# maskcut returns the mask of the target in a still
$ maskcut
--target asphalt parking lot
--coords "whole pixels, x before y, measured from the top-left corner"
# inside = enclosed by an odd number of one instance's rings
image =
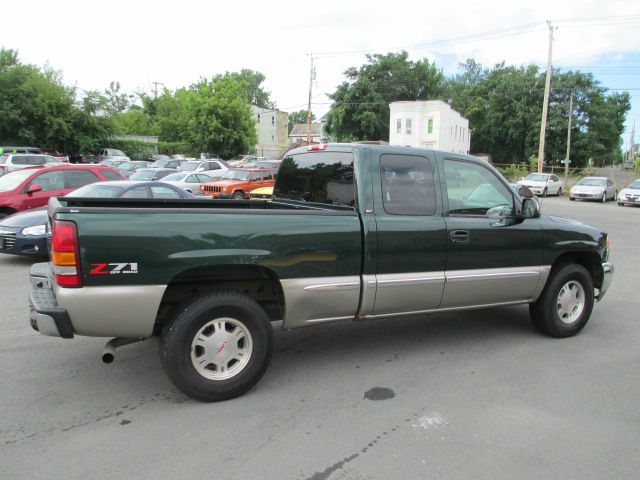
[[[289,332],[275,330],[276,349],[270,369],[257,387],[239,399],[207,405],[188,399],[174,389],[160,367],[155,339],[120,349],[112,366],[100,362],[104,340],[88,338],[65,340],[36,335],[28,325],[26,304],[30,259],[0,255],[0,386],[0,477],[4,479],[198,478],[225,479],[532,479],[628,479],[640,476],[640,351],[638,239],[640,235],[640,208],[545,198],[542,213],[572,217],[602,227],[612,235],[612,260],[616,268],[614,283],[603,301],[595,306],[591,321],[579,336],[561,341],[539,335],[530,325],[527,306],[315,327]]]

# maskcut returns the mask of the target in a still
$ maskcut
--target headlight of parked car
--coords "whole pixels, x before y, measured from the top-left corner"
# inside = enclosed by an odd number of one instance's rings
[[[23,228],[21,232],[23,235],[30,236],[40,236],[46,234],[46,225],[44,224],[42,225],[38,225],[30,227]]]

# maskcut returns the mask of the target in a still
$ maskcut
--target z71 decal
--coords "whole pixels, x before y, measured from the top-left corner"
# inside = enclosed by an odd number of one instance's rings
[[[92,263],[91,266],[92,268],[89,273],[91,275],[124,274],[138,274],[138,263]]]

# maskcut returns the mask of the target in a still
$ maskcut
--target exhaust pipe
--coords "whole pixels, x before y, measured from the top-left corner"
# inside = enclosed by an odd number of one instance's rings
[[[116,337],[107,342],[104,348],[102,356],[102,360],[105,364],[109,364],[113,362],[115,357],[115,349],[126,345],[142,341],[144,339],[136,338],[128,338]]]

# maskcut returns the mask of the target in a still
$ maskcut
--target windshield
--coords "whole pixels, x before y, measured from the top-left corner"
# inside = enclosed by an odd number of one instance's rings
[[[151,180],[153,177],[157,172],[153,170],[145,169],[144,169],[136,171],[134,174],[131,175],[130,180]]]
[[[197,169],[200,164],[199,162],[186,162],[181,165],[180,165],[179,169],[182,171],[193,171]]]
[[[606,186],[606,179],[600,178],[590,178],[586,177],[588,178],[584,178],[578,182],[578,185],[589,186]]]
[[[109,149],[107,153],[111,156],[127,156],[122,151],[115,149]]]
[[[546,182],[548,176],[543,174],[535,173],[531,173],[525,177],[525,180],[536,181],[542,182]]]
[[[68,197],[79,197],[102,198],[113,198],[118,197],[123,188],[121,187],[109,185],[89,184],[73,191],[66,195]]]
[[[174,162],[174,160],[168,159],[160,159],[162,160],[157,160],[152,163],[149,167],[152,168],[163,168],[167,166],[170,162]]]
[[[127,171],[134,170],[138,165],[132,162],[126,162],[122,164],[117,167],[121,170]]]
[[[23,181],[33,174],[34,170],[32,169],[26,169],[22,170],[19,170],[12,172],[0,177],[0,192],[5,192],[13,190],[19,186]]]
[[[636,180],[635,180],[626,188],[635,189],[640,189],[640,179]]]
[[[173,173],[163,178],[163,180],[168,181],[179,181],[183,179],[187,176],[187,174],[181,173]]]
[[[225,180],[240,180],[245,181],[249,180],[250,176],[250,172],[243,170],[232,170],[225,171],[225,173],[219,178]]]

